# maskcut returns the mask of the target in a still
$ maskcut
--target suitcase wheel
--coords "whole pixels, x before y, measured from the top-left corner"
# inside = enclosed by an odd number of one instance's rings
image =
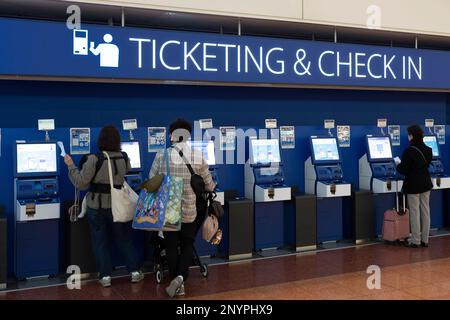
[[[159,285],[163,280],[164,276],[162,270],[157,270],[156,273],[156,280]]]
[[[206,264],[202,264],[200,268],[200,273],[201,271],[202,276],[206,278],[208,275],[208,266]]]

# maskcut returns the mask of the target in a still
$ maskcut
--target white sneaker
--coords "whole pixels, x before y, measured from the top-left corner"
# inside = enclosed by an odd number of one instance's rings
[[[173,279],[169,285],[165,290],[167,294],[171,297],[173,297],[175,296],[177,292],[183,285],[183,280],[182,276],[177,276],[177,277]]]
[[[110,287],[111,285],[111,278],[110,276],[106,276],[106,277],[101,278],[99,281],[100,284],[104,287]]]
[[[137,283],[143,280],[144,278],[144,273],[143,275],[142,271],[135,271],[131,273],[131,282],[133,283]]]

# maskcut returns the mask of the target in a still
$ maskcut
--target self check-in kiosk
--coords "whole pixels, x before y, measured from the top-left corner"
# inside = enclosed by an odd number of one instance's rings
[[[396,192],[401,190],[403,185],[403,181],[397,172],[392,150],[391,141],[389,136],[384,136],[366,135],[366,141],[367,153],[359,159],[359,189],[371,191],[374,197],[375,235],[381,235],[381,231],[384,211],[390,208],[394,208],[396,202],[395,198]]]
[[[378,136],[366,135],[367,152],[359,161],[359,184],[361,189],[370,190],[374,193],[387,193],[396,192],[396,185],[395,181],[399,179],[396,169],[396,165],[394,161],[393,156],[390,138],[389,136]],[[402,186],[402,181],[398,180],[398,186],[400,191]]]
[[[341,157],[336,137],[324,137],[312,136],[310,139],[311,151],[311,155],[305,162],[305,193],[316,195],[317,199],[317,242],[336,241],[343,239],[343,226],[342,197],[346,197],[351,195],[351,185],[345,181],[341,163]]]
[[[142,162],[140,145],[138,141],[121,141],[121,151],[126,152],[131,164],[131,169],[125,177],[126,180],[132,189],[137,190],[140,185],[141,185],[143,181],[142,174]]]
[[[284,201],[291,201],[291,188],[285,185],[284,180],[284,173],[281,159],[278,139],[250,139],[250,158],[245,167],[245,197],[254,201],[254,215],[255,249],[258,250],[282,247],[284,242]]]
[[[431,228],[436,229],[444,227],[444,190],[450,188],[450,177],[446,175],[444,166],[441,160],[441,156],[437,138],[437,135],[424,135],[423,141],[427,146],[431,148],[433,157],[429,170],[433,185],[433,189],[430,195]]]
[[[319,197],[335,197],[350,196],[351,192],[351,185],[344,181],[343,171],[341,164],[341,159],[336,137],[321,137],[313,136],[310,138],[311,148],[311,156],[305,161],[305,189],[307,194],[315,194]]]
[[[427,135],[422,139],[426,145],[432,149],[433,159],[429,167],[429,171],[432,179],[433,185],[433,189],[446,189],[450,188],[450,177],[445,174],[444,166],[442,162],[438,143],[437,136],[433,135]]]
[[[15,242],[15,274],[18,279],[40,276],[52,276],[58,274],[59,226],[60,213],[59,182],[59,162],[56,142],[19,143],[14,144],[14,178]]]

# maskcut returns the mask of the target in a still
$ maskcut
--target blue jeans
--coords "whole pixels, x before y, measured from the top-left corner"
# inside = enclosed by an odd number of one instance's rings
[[[112,265],[110,241],[110,235],[112,235],[120,252],[125,260],[126,266],[129,272],[138,271],[140,267],[137,253],[133,243],[131,231],[132,231],[131,224],[129,223],[114,223],[111,209],[101,209],[97,210],[88,208],[87,213],[88,222],[90,227],[92,245],[96,261],[97,268],[100,274],[100,278],[111,275],[113,267]]]

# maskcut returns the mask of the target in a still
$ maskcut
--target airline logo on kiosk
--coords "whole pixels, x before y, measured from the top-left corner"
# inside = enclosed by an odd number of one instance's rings
[[[137,79],[248,83],[269,83],[342,86],[363,86],[450,89],[450,75],[441,71],[450,69],[450,52],[344,44],[313,41],[222,35],[135,28],[91,25],[69,31],[63,23],[1,18],[0,30],[9,30],[3,34],[4,38],[0,45],[0,75],[25,75]],[[50,40],[43,45],[34,41],[23,41],[23,39],[40,39],[43,35]]]

